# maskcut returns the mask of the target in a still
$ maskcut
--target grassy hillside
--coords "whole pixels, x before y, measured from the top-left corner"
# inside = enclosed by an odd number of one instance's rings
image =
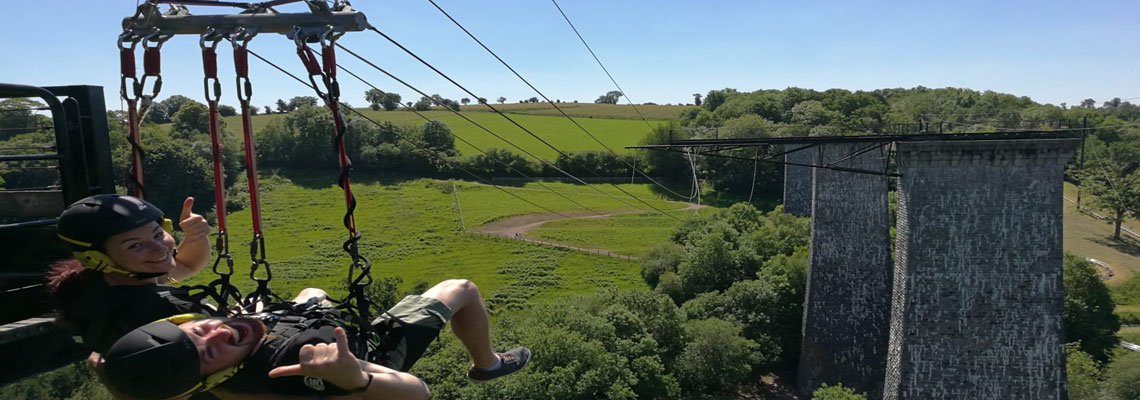
[[[402,181],[358,181],[352,186],[359,203],[356,215],[357,227],[363,233],[360,252],[371,259],[375,277],[395,276],[402,279],[406,288],[418,281],[433,283],[455,276],[474,280],[495,305],[526,301],[531,296],[549,299],[572,293],[592,292],[606,286],[629,288],[642,286],[636,262],[573,252],[458,232],[459,221],[450,182],[422,179]],[[335,176],[291,175],[292,182],[277,182],[263,192],[262,205],[267,257],[273,271],[273,288],[284,296],[310,286],[329,288],[339,296],[350,259],[339,247],[347,235],[341,224],[343,196],[333,183]],[[489,186],[456,182],[464,219],[469,227],[508,216],[542,212]],[[244,249],[250,235],[250,211],[244,210],[230,214],[231,250],[237,262],[236,280],[244,292],[253,288],[246,276],[249,262]],[[633,210],[621,203],[583,187],[558,183],[546,184],[592,209],[616,211]],[[556,211],[573,210],[576,206],[548,192],[535,190],[536,184],[508,189]],[[655,198],[644,185],[621,185],[624,189],[646,198]],[[656,206],[677,208],[682,205],[651,199]],[[205,272],[190,283],[204,283],[214,275]],[[643,226],[635,217],[628,225],[637,230]],[[658,223],[671,227],[671,221],[654,220]]]
[[[601,146],[566,118],[549,114],[536,109],[533,116],[529,111],[525,114],[508,114],[518,123],[554,146],[564,151],[585,150],[600,150]],[[592,114],[598,105],[592,105],[584,112],[594,118],[576,118],[577,122],[598,139],[619,154],[628,152],[624,147],[635,145],[660,121],[645,122],[640,120],[603,118],[599,115]],[[479,107],[469,106],[462,114],[521,147],[544,159],[553,160],[558,154],[498,114],[473,110]],[[471,123],[447,111],[428,111],[422,113],[429,118],[446,123],[455,134],[485,150],[491,147],[517,150]],[[363,114],[377,121],[389,121],[400,124],[421,124],[424,120],[410,111],[373,111],[369,109],[361,109]],[[253,131],[258,132],[271,121],[284,118],[284,114],[253,116],[252,121]],[[227,117],[223,118],[228,131],[237,132],[241,129],[240,117]],[[457,149],[463,154],[475,154],[474,149],[456,140]],[[533,104],[505,105],[538,107]],[[549,111],[556,112],[552,107]],[[610,107],[621,106],[603,105]]]
[[[674,230],[674,225],[670,223],[671,219],[660,215],[627,214],[614,216],[605,219],[591,218],[557,220],[548,222],[528,232],[526,236],[542,240],[559,242],[581,247],[601,249],[620,254],[640,256],[655,245],[667,241]],[[677,210],[670,213],[682,219],[695,214],[694,210]],[[700,209],[700,214],[705,215],[719,211],[719,209],[709,207]]]
[[[1112,240],[1113,228],[1111,224],[1081,213],[1074,204],[1065,201],[1064,214],[1064,249],[1086,257],[1094,258],[1109,264],[1114,270],[1114,276],[1107,283],[1111,286],[1120,284],[1128,281],[1140,273],[1140,242],[1123,236],[1121,241]],[[1075,199],[1077,189],[1071,184],[1066,182],[1065,187],[1066,198]]]
[[[558,103],[558,107],[572,117],[595,118],[628,119],[641,120],[643,116],[646,120],[668,120],[676,118],[689,106],[643,105],[632,106],[624,104],[564,103]],[[497,104],[492,101],[492,106],[501,111],[520,114],[555,116],[563,116],[558,110],[546,103],[517,103]],[[488,108],[476,105],[464,106],[463,111],[491,112]]]

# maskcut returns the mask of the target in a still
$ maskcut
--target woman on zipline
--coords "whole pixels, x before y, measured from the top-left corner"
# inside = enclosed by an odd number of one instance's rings
[[[67,207],[58,218],[58,236],[72,247],[74,258],[59,262],[52,266],[47,277],[49,291],[54,302],[58,320],[73,329],[93,351],[102,353],[121,336],[131,330],[161,318],[183,313],[218,314],[206,301],[204,295],[190,295],[190,289],[168,286],[178,280],[190,278],[202,270],[209,261],[210,249],[207,238],[210,228],[204,217],[192,212],[193,198],[185,199],[178,223],[186,237],[177,247],[171,234],[172,223],[159,208],[144,200],[125,195],[101,194],[82,199]]]

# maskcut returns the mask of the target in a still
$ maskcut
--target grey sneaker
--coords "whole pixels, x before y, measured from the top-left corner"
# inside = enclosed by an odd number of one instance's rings
[[[497,378],[511,374],[520,370],[528,363],[532,353],[526,347],[518,347],[502,353],[497,353],[501,360],[501,365],[497,368],[493,370],[485,370],[477,368],[473,366],[469,369],[466,375],[467,379],[473,382],[485,382]]]

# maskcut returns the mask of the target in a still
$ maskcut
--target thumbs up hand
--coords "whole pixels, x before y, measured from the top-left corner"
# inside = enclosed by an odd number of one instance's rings
[[[198,214],[192,212],[194,201],[194,197],[187,197],[184,202],[182,210],[179,219],[179,226],[185,235],[182,243],[193,242],[206,239],[209,233],[210,228],[205,218]]]

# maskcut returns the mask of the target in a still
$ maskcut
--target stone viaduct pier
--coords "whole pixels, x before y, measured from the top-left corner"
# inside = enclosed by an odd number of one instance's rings
[[[1071,129],[1054,131],[1006,131],[995,133],[947,134],[908,133],[855,136],[677,140],[667,145],[639,146],[650,149],[700,148],[700,155],[721,156],[718,150],[760,146],[783,146],[785,163],[784,212],[813,218],[798,379],[799,392],[807,397],[822,384],[843,384],[876,400],[979,399],[1067,400],[1062,311],[1062,173],[1080,139]],[[893,259],[891,255],[887,197],[889,176],[896,177],[897,204]],[[897,173],[888,173],[889,156],[893,153]]]
[[[868,394],[868,399],[1066,399],[1062,309],[1062,173],[1076,146],[1077,139],[1046,139],[1038,140],[974,140],[899,142],[894,146],[899,180],[894,265],[888,255],[887,177],[813,168],[811,194],[812,239],[798,384],[805,396],[823,383],[842,384]],[[833,164],[870,170],[883,169],[884,157],[877,151],[851,158],[858,146],[841,143],[819,145],[813,160],[801,152],[786,155],[797,163]],[[788,185],[784,198],[795,200],[803,185]],[[804,179],[802,174],[787,179]]]

